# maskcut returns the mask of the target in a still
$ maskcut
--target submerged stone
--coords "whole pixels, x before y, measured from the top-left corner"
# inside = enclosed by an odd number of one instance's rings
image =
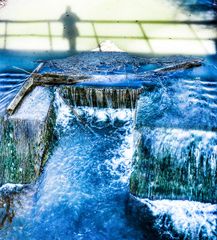
[[[0,186],[0,197],[1,199],[11,195],[14,194],[16,194],[22,191],[25,187],[25,185],[19,184],[14,184],[6,183],[8,184],[4,184],[1,188]]]
[[[28,192],[25,190],[29,190],[30,189],[28,185],[18,184],[14,184],[8,183],[0,187],[0,230],[4,227],[9,223],[11,223],[13,219],[15,216],[16,209],[21,207],[21,193]]]

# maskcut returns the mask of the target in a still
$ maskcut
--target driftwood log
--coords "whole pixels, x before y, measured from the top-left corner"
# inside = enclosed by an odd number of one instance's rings
[[[8,114],[11,115],[12,115],[16,108],[22,100],[26,94],[32,90],[33,86],[34,79],[33,78],[33,74],[39,72],[42,68],[44,65],[44,63],[40,63],[38,67],[36,68],[25,82],[20,90],[12,101],[9,105],[7,109]]]
[[[78,76],[74,75],[75,76],[60,75],[51,73],[39,74],[36,73],[34,74],[33,75],[34,80],[33,85],[36,86],[53,85],[61,85],[63,84],[68,85],[72,85],[78,83],[83,82],[88,79],[91,79],[87,76],[83,76],[79,75]]]
[[[34,87],[39,86],[50,86],[66,84],[67,85],[72,85],[81,82],[89,78],[85,76],[68,76],[55,74],[51,73],[41,74],[36,73],[43,67],[43,62],[30,76],[26,81],[20,90],[10,104],[7,109],[8,115],[12,115],[20,103],[27,93],[29,93]]]
[[[93,80],[95,78],[94,77],[82,75],[77,75],[79,76],[74,75],[72,76],[62,75],[51,73],[40,74],[38,73],[42,68],[44,64],[45,63],[41,63],[33,72],[30,76],[26,81],[21,89],[15,97],[10,104],[7,109],[8,115],[12,115],[26,94],[30,92],[35,86],[46,86],[63,85],[61,84],[67,85],[71,85],[89,80]],[[157,69],[146,73],[142,75],[143,78],[150,77],[155,75],[159,75],[171,72],[188,69],[191,68],[198,67],[202,65],[202,60],[192,60],[194,61],[189,61],[183,62],[160,68]]]
[[[202,64],[202,60],[193,60],[195,61],[191,61],[183,62],[181,63],[168,66],[167,67],[159,68],[153,71],[155,73],[159,74],[164,73],[177,71],[182,70],[188,69],[196,67],[200,67]]]

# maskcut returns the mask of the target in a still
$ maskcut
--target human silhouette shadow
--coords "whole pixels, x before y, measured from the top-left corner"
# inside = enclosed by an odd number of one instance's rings
[[[69,50],[73,52],[74,51],[76,50],[76,38],[79,34],[78,30],[75,24],[76,24],[77,21],[79,21],[79,19],[76,14],[75,14],[72,12],[70,7],[69,6],[66,8],[66,12],[60,17],[60,21],[62,21],[63,25],[63,37],[67,39],[69,43]]]

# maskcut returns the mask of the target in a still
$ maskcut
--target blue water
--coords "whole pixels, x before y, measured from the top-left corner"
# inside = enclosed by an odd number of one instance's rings
[[[35,185],[26,193],[21,195],[19,201],[15,200],[12,208],[15,213],[12,223],[7,222],[0,232],[0,240],[10,240],[67,239],[94,239],[109,239],[160,239],[152,236],[153,232],[143,223],[143,228],[128,214],[127,205],[129,194],[129,180],[133,150],[133,111],[124,109],[116,110],[112,109],[76,108],[77,113],[87,125],[79,121],[70,111],[58,94],[56,94],[56,102],[57,120],[56,133],[58,140],[41,176]],[[188,239],[200,239],[198,234],[202,228],[205,235],[202,239],[215,239],[216,233],[215,227],[216,215],[216,206],[214,205],[182,201],[150,201],[146,199],[144,203],[149,206],[156,220],[156,229],[164,236],[173,236],[171,230],[174,226],[180,235],[195,236]],[[0,87],[1,91],[0,100],[3,107],[4,100],[8,105],[8,101],[3,98],[3,94],[8,95],[11,99],[22,85],[28,75],[22,74],[1,74]],[[201,68],[189,73],[186,81],[191,85],[191,80],[197,76],[201,77],[198,81],[204,80],[204,84],[214,84],[211,80],[206,83],[206,77],[211,79],[215,73],[215,65],[212,65],[208,72]],[[172,74],[173,79],[176,80],[176,74]]]
[[[28,76],[27,74],[13,73],[14,74],[8,73],[0,73],[0,115],[2,115],[5,111],[6,108],[11,101],[22,86],[25,80]]]
[[[130,172],[130,163],[132,155],[132,110],[97,110],[85,108],[83,109],[76,109],[79,115],[87,122],[89,127],[85,127],[72,115],[65,109],[59,116],[57,130],[59,134],[59,139],[53,151],[39,180],[29,196],[23,196],[22,203],[15,208],[15,216],[12,224],[7,223],[5,227],[0,233],[0,239],[10,240],[27,239],[35,240],[48,239],[101,239],[146,239],[143,232],[136,226],[132,222],[126,215],[125,211],[128,194],[128,180]]]
[[[58,134],[58,140],[40,178],[30,191],[22,195],[20,201],[14,203],[15,216],[12,223],[7,222],[0,232],[0,240],[12,240],[73,239],[107,239],[153,239],[149,231],[142,229],[126,212],[126,206],[129,193],[129,180],[133,148],[132,144],[133,118],[133,112],[129,110],[117,110],[107,109],[101,110],[84,108],[76,110],[84,119],[89,127],[84,127],[59,99],[57,103],[58,115],[58,124],[56,130]],[[151,202],[153,212],[157,217],[159,231],[170,231],[171,225],[185,232],[200,228],[200,222],[208,229],[212,229],[216,221],[215,206],[202,206],[197,203],[173,202],[174,201],[163,202],[159,201],[155,203]],[[216,62],[211,61],[208,66],[181,73],[169,75],[173,81],[181,77],[194,95],[198,96],[198,86],[192,89],[196,77],[205,92],[207,102],[211,103],[216,112],[216,91],[209,90],[216,87]],[[21,87],[28,75],[23,73],[1,73],[0,78],[0,116]],[[169,223],[165,217],[165,211],[173,221]],[[210,233],[211,239],[215,239],[216,229]],[[203,239],[209,239],[208,232]],[[181,92],[189,92],[183,87]],[[212,223],[207,228],[207,222]],[[212,211],[208,212],[210,207]]]

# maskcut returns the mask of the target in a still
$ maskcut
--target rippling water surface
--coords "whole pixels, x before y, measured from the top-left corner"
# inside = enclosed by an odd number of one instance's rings
[[[0,73],[0,116],[4,112],[7,106],[14,97],[19,90],[21,88],[24,81],[28,76],[26,74],[4,73]]]

